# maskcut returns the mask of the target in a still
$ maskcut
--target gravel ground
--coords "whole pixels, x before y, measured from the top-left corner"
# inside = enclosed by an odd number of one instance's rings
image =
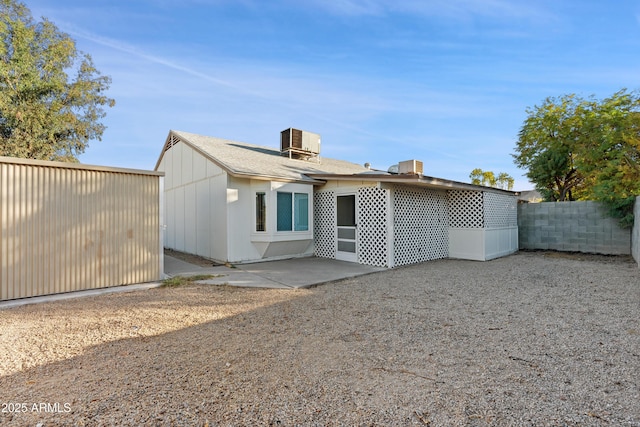
[[[197,285],[106,295],[0,310],[0,424],[4,426],[42,425],[117,426],[165,425],[186,426],[247,425],[459,425],[640,426],[640,271],[630,258],[525,252],[485,263],[444,259],[301,290],[248,289]]]

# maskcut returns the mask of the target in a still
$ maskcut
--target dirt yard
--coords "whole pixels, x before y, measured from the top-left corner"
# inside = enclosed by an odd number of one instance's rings
[[[0,426],[68,425],[89,426],[366,425],[495,426],[640,426],[640,271],[630,258],[527,252],[489,262],[440,260],[301,290],[271,290],[193,285],[90,297],[0,310]]]

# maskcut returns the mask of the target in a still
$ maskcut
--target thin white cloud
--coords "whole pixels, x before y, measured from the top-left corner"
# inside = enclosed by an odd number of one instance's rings
[[[316,3],[321,7],[325,8],[331,12],[343,15],[379,15],[385,12],[386,6],[378,0],[344,0],[322,1],[322,0]]]
[[[443,15],[450,17],[464,17],[477,16],[502,19],[509,19],[520,18],[533,19],[548,18],[549,16],[544,10],[540,8],[539,3],[526,0],[522,1],[514,0],[438,0],[426,2],[422,1],[398,2],[398,9],[407,12],[420,13],[435,16]]]
[[[130,44],[91,33],[84,30],[67,26],[64,30],[74,37],[84,39],[108,48],[131,55],[137,58],[160,65],[221,87],[227,88],[239,95],[249,96],[264,101],[275,107],[303,111],[308,116],[328,124],[371,138],[375,137],[399,143],[404,141],[390,135],[386,136],[376,135],[358,126],[338,118],[345,116],[338,114],[326,114],[328,106],[334,105],[334,111],[342,110],[348,115],[366,115],[377,114],[380,109],[384,110],[383,103],[372,97],[360,97],[354,92],[341,92],[336,89],[314,83],[301,79],[296,79],[285,76],[276,77],[262,76],[250,76],[241,71],[236,72],[236,81],[227,80],[159,56],[150,54]],[[248,69],[260,69],[264,72],[264,67],[244,67]],[[290,94],[285,102],[282,97],[286,92]],[[349,99],[348,107],[343,101]],[[243,78],[245,83],[239,83]],[[234,73],[229,69],[228,74]]]
[[[163,66],[179,71],[215,84],[232,88],[242,92],[247,90],[232,83],[198,71],[161,57],[149,54],[129,44],[109,38],[104,37],[81,30],[77,29],[67,29],[66,30],[70,35],[88,40],[103,46],[111,48]]]
[[[364,124],[377,121],[376,117],[392,111],[414,117],[444,118],[465,115],[477,115],[480,110],[472,105],[471,99],[461,102],[455,94],[432,91],[415,94],[415,87],[409,87],[401,81],[367,82],[365,78],[342,75],[332,76],[294,77],[301,70],[267,67],[261,64],[235,63],[229,66],[216,65],[218,76],[189,65],[189,58],[183,57],[181,63],[156,55],[150,54],[133,45],[69,26],[64,29],[71,35],[161,66],[229,90],[227,93],[234,93],[238,96],[246,96],[248,105],[258,101],[280,111],[294,110],[296,115],[302,114],[323,125],[341,129],[350,133],[355,133],[368,140],[383,141],[415,148],[422,141],[413,141],[391,134],[369,130]],[[202,105],[207,97],[220,99],[220,92],[203,89],[201,94],[192,94],[194,105]],[[197,83],[184,81],[179,88],[183,95],[197,87]],[[427,150],[451,157],[459,157],[434,147]],[[160,71],[151,71],[155,73],[153,79],[170,80]],[[371,90],[375,86],[388,88],[383,92]],[[259,75],[245,70],[261,70]],[[129,75],[129,80],[134,81],[136,76]],[[219,75],[233,76],[232,80]],[[204,70],[208,65],[202,64]],[[154,98],[160,95],[151,94]]]
[[[228,71],[242,77],[235,77],[241,82],[244,78],[244,83],[235,82],[218,77],[212,74],[200,71],[192,67],[186,66],[166,58],[150,54],[132,45],[77,29],[66,29],[68,33],[75,37],[80,37],[98,44],[177,71],[218,86],[226,87],[241,95],[245,95],[285,105],[296,107],[295,103],[302,102],[306,99],[313,99],[314,103],[326,104],[332,102],[332,98],[342,98],[339,93],[328,91],[326,87],[321,87],[304,80],[287,77],[250,76],[240,72]],[[288,89],[292,92],[309,94],[305,96],[292,97],[285,103],[281,102],[282,96]],[[373,99],[360,102],[361,107],[365,105],[371,107],[376,104]],[[264,70],[264,67],[245,67],[250,69],[254,68]],[[354,94],[350,94],[350,99],[354,101]]]
[[[441,17],[453,19],[466,19],[476,16],[497,19],[520,19],[549,21],[554,19],[552,15],[540,6],[539,3],[528,0],[407,0],[400,1],[394,0],[336,0],[332,1],[320,0],[312,0],[304,3],[337,15],[355,16],[370,15],[383,15],[391,13],[412,14],[431,17]]]

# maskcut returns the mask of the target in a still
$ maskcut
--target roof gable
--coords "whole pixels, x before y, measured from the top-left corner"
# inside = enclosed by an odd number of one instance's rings
[[[154,169],[157,170],[166,151],[179,142],[186,144],[223,169],[232,176],[256,179],[296,182],[311,184],[325,184],[327,180],[346,181],[354,180],[428,187],[443,189],[451,189],[494,192],[512,195],[517,194],[510,191],[416,174],[391,174],[378,171],[372,171],[358,164],[329,158],[319,158],[319,162],[294,159],[281,155],[279,149],[219,138],[171,130]]]
[[[274,148],[267,147],[219,138],[172,130],[169,134],[161,155],[155,167],[157,169],[165,152],[176,143],[180,141],[190,146],[228,172],[231,176],[241,176],[249,178],[257,178],[314,183],[322,182],[307,176],[307,174],[355,174],[367,171],[364,166],[345,161],[327,158],[320,158],[318,163],[311,161],[292,159],[281,155],[280,151]]]

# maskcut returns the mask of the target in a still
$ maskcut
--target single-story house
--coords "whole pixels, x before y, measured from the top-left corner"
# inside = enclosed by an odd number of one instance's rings
[[[376,266],[392,267],[447,257],[485,261],[518,251],[517,208],[517,193],[422,175],[422,162],[414,160],[399,163],[391,172],[379,171],[349,162],[320,157],[320,135],[289,128],[280,134],[280,149],[177,131],[170,131],[154,170],[165,173],[164,183],[166,228],[164,237],[165,247],[222,262],[238,263],[308,256],[326,257]]]

